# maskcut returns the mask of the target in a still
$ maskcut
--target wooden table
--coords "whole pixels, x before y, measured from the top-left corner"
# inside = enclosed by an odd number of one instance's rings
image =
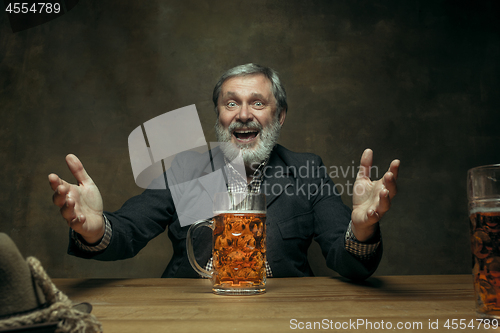
[[[315,328],[320,331],[343,332],[355,331],[366,332],[498,332],[494,329],[478,328],[480,322],[475,319],[472,280],[471,275],[442,275],[438,276],[395,276],[373,277],[362,283],[356,284],[342,278],[314,277],[302,278],[268,279],[266,294],[254,296],[219,296],[211,293],[211,281],[203,279],[54,279],[55,284],[75,302],[90,302],[94,308],[92,312],[102,322],[105,333],[178,332],[282,332],[311,331]],[[472,324],[474,328],[462,326]],[[444,326],[448,322],[450,329]]]

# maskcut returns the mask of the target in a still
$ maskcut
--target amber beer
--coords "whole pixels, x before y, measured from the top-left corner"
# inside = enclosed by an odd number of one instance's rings
[[[241,289],[244,290],[247,288],[254,289],[265,288],[266,270],[265,264],[266,260],[266,230],[265,228],[266,216],[265,212],[253,211],[246,211],[243,213],[231,212],[218,212],[214,219],[213,243],[214,289],[221,288]]]
[[[471,247],[473,255],[473,269],[474,285],[477,308],[478,312],[491,316],[496,317],[500,316],[500,208],[477,208],[471,211],[470,219],[471,227]]]
[[[187,231],[186,244],[188,258],[194,270],[202,276],[212,279],[212,291],[219,295],[257,295],[265,292],[266,276],[266,204],[265,195],[261,193],[233,192],[215,193],[213,204],[213,218],[194,222]],[[203,226],[211,228],[213,232],[212,249],[212,265],[200,266],[194,254],[193,243],[193,234],[196,229]]]

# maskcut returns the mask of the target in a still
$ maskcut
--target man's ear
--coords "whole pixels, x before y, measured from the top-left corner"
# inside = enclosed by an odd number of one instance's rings
[[[279,115],[279,121],[281,126],[283,126],[283,125],[285,121],[287,111],[286,109],[282,109]]]

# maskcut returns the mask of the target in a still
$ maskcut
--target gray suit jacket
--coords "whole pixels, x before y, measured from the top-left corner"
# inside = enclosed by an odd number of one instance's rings
[[[275,277],[313,276],[307,257],[307,251],[313,239],[320,245],[328,267],[345,277],[356,280],[367,279],[376,269],[382,256],[382,246],[378,247],[374,256],[367,260],[360,260],[344,249],[345,233],[350,220],[350,209],[342,203],[340,196],[334,190],[334,184],[328,176],[327,170],[318,156],[310,153],[294,153],[276,144],[264,173],[264,181],[260,190],[266,194],[267,214],[266,226],[267,238],[267,259]],[[163,190],[147,189],[142,194],[128,200],[118,211],[105,213],[112,225],[113,233],[109,246],[101,253],[91,253],[80,250],[71,240],[68,253],[81,257],[102,260],[117,260],[133,257],[152,239],[168,228],[168,234],[173,246],[173,257],[161,277],[200,277],[191,267],[186,254],[186,235],[188,227],[181,227],[177,215],[169,188]],[[197,260],[203,266],[211,256],[211,230],[206,227],[195,235],[194,241]],[[209,172],[218,166],[206,162],[207,158],[199,158],[200,163],[194,163],[191,155],[189,165],[182,165],[183,159],[178,159],[178,167],[186,173],[199,173],[201,169]]]

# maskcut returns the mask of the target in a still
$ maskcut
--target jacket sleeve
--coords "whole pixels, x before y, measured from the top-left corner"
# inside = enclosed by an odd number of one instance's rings
[[[327,170],[319,157],[318,158],[320,181],[317,186],[322,189],[318,191],[313,199],[314,223],[314,238],[320,245],[328,267],[334,270],[344,277],[354,280],[364,280],[373,274],[377,268],[380,262],[382,254],[382,244],[380,244],[373,254],[368,259],[362,259],[352,254],[346,250],[345,243],[345,237],[348,226],[351,219],[351,211],[347,206],[343,204],[338,189],[343,189],[340,186],[336,187],[327,173]]]
[[[152,239],[164,231],[168,225],[177,219],[174,205],[170,193],[168,189],[147,189],[142,194],[128,199],[119,210],[113,213],[109,212],[104,213],[110,222],[112,229],[112,234],[110,242],[107,248],[99,252],[90,252],[82,250],[77,246],[71,236],[68,250],[68,254],[80,257],[106,261],[125,259],[133,257]]]

